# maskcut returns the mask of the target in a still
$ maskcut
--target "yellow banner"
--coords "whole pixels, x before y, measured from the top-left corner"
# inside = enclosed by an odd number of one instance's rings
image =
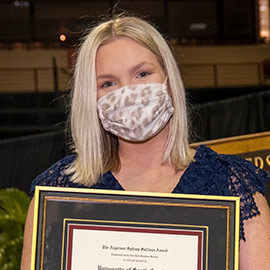
[[[263,169],[270,171],[270,132],[262,132],[264,133],[259,133],[248,135],[238,136],[221,139],[206,141],[192,144],[191,146],[197,147],[198,145],[204,144],[208,146],[215,151],[219,153],[237,155],[248,160],[252,162],[257,166]]]

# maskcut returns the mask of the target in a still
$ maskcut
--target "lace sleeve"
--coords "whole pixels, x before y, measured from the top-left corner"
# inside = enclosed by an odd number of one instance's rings
[[[35,187],[38,186],[46,186],[65,187],[78,187],[78,184],[74,183],[70,181],[70,176],[65,174],[64,172],[67,167],[68,166],[74,161],[75,157],[76,156],[68,156],[54,164],[44,172],[42,173],[33,180],[29,193],[32,198],[33,196],[35,191]]]
[[[257,192],[264,194],[266,190],[266,185],[269,180],[270,182],[270,173],[260,169],[253,164],[245,160],[235,156],[221,155],[223,162],[230,162],[229,188],[231,195],[240,197],[240,238],[245,240],[243,221],[253,217],[261,213],[260,212],[255,202],[253,195]]]

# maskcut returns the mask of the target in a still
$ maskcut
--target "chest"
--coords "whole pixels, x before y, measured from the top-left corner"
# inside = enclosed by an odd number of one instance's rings
[[[155,170],[139,171],[135,171],[131,173],[125,172],[121,172],[114,175],[117,180],[123,188],[128,191],[154,192],[171,193],[181,180],[181,176],[183,175],[184,171],[167,170]]]

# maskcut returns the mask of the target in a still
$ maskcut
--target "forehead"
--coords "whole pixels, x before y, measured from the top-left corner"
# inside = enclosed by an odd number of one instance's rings
[[[130,38],[126,37],[120,37],[110,42],[100,46],[97,51],[96,58],[96,66],[109,65],[113,63],[118,63],[125,64],[143,61],[148,61],[155,65],[159,63],[157,56],[149,49],[145,47],[136,41]]]

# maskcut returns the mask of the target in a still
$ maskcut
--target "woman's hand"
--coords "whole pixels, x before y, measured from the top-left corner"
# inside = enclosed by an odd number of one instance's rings
[[[33,224],[34,206],[34,196],[29,207],[25,225],[24,238],[23,248],[21,266],[21,270],[29,270],[31,269],[31,265],[32,237]]]

